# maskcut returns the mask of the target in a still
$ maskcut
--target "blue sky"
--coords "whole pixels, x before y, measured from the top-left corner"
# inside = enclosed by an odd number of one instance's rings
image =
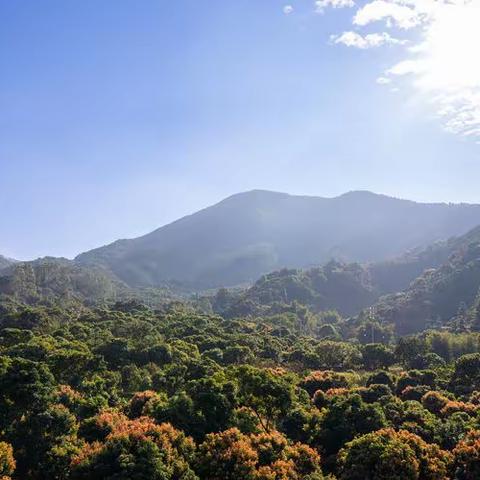
[[[363,189],[423,201],[480,202],[480,147],[477,135],[449,127],[436,113],[420,79],[416,82],[397,77],[411,45],[421,44],[427,27],[406,29],[393,14],[356,23],[351,20],[368,1],[333,9],[335,1],[199,0],[44,0],[0,1],[0,205],[0,254],[26,259],[47,255],[70,257],[119,238],[134,237],[237,192],[257,188],[330,197],[350,190]],[[348,30],[358,36],[341,37]]]

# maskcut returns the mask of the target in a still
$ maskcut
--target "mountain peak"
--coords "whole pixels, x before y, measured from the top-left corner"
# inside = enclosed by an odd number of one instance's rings
[[[353,191],[334,198],[300,196],[265,190],[253,190],[233,195],[216,204],[136,239],[121,241],[80,255],[76,260],[81,263],[97,264],[107,268],[128,284],[135,286],[155,286],[171,279],[203,288],[233,285],[254,280],[263,274],[281,267],[297,268],[323,263],[333,258],[359,262],[384,260],[395,257],[410,249],[425,246],[436,241],[463,234],[480,223],[480,205],[458,206],[454,209],[445,204],[422,204],[365,191]]]
[[[390,198],[394,198],[389,196],[372,192],[367,190],[352,190],[342,194],[335,198],[356,197],[361,197]]]
[[[229,202],[236,201],[243,201],[247,200],[252,201],[256,201],[268,199],[272,199],[287,198],[291,196],[290,194],[286,193],[279,192],[261,189],[255,189],[236,193],[227,197],[219,203]]]

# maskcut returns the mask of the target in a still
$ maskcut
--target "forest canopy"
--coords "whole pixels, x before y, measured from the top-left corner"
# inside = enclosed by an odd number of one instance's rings
[[[475,479],[480,465],[480,334],[433,330],[401,338],[370,319],[351,324],[332,311],[316,317],[306,307],[261,318],[249,317],[230,319],[197,311],[190,305],[174,302],[154,310],[134,300],[105,307],[64,308],[3,302],[0,320],[0,473],[4,479],[234,479],[392,479]],[[376,343],[368,342],[372,330]]]

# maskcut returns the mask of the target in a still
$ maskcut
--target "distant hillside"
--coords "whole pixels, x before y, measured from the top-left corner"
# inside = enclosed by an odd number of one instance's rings
[[[438,251],[449,252],[450,256],[440,267],[427,270],[413,282],[405,291],[384,297],[374,308],[375,314],[383,321],[394,323],[399,334],[405,334],[420,331],[433,325],[440,326],[455,319],[458,315],[463,316],[461,320],[468,323],[471,310],[475,307],[480,300],[480,228],[476,228],[464,236],[446,242]]]
[[[21,262],[11,265],[0,272],[0,295],[6,296],[27,304],[34,304],[40,302],[62,303],[76,301],[91,303],[114,299],[123,292],[127,290],[126,286],[99,268],[89,268],[80,266],[71,261],[64,259],[45,258],[31,262]]]
[[[277,311],[284,305],[289,305],[295,302],[318,312],[333,309],[344,315],[352,315],[358,313],[361,309],[371,305],[379,298],[380,294],[377,288],[372,282],[368,268],[359,264],[344,264],[336,261],[332,261],[324,266],[305,270],[285,269],[262,276],[254,285],[242,292],[233,292],[220,290],[211,301],[214,311],[227,317],[233,317],[249,315],[254,316],[260,316]]]
[[[120,302],[137,301],[155,308],[169,301],[187,297],[191,292],[182,285],[178,284],[166,284],[153,288],[131,288],[108,271],[100,267],[91,265],[81,265],[73,261],[62,258],[48,257],[29,262],[16,262],[0,271],[0,304],[2,299],[8,299],[31,305],[42,304],[53,304],[57,305],[76,304],[96,305],[100,304]]]
[[[0,256],[0,270],[1,270],[10,266],[14,264],[15,262],[15,260],[10,259],[1,255]]]
[[[294,269],[284,269],[264,275],[247,289],[221,290],[210,300],[214,312],[230,317],[245,315],[259,316],[280,310],[283,306],[296,302],[317,312],[334,309],[345,316],[357,315],[362,309],[373,306],[383,295],[392,294],[384,299],[388,304],[392,299],[403,298],[406,294],[401,291],[409,291],[425,278],[441,266],[440,272],[454,260],[458,261],[459,255],[474,248],[476,239],[480,239],[480,228],[476,228],[463,236],[436,243],[425,248],[412,250],[393,260],[384,262],[360,264],[331,261],[323,266],[304,270]],[[416,320],[423,330],[426,319]],[[473,293],[477,290],[477,280],[473,277]],[[458,299],[453,304],[454,314],[458,306]],[[461,286],[463,292],[469,291],[467,287]],[[466,299],[471,302],[471,293]],[[387,321],[397,321],[387,317]]]
[[[408,250],[464,233],[480,223],[480,205],[422,204],[366,192],[353,192],[334,198],[309,197],[262,191],[253,191],[235,195],[213,206],[181,219],[142,237],[130,240],[120,240],[110,245],[79,255],[76,260],[80,264],[98,265],[107,268],[130,286],[148,286],[161,284],[165,281],[174,280],[189,284],[196,288],[213,288],[253,281],[265,273],[281,268],[300,268],[323,264],[333,258],[348,262],[376,262],[395,257]]]
[[[371,263],[367,265],[373,283],[380,294],[384,294],[396,292],[406,289],[412,281],[424,273],[425,270],[439,267],[448,261],[449,257],[457,250],[459,243],[463,242],[466,236],[454,237],[447,240],[436,242],[426,247],[413,249],[391,260]]]

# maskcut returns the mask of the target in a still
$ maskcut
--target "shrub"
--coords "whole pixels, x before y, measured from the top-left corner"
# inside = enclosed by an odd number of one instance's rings
[[[400,480],[444,480],[447,476],[452,456],[435,445],[428,444],[418,436],[405,431],[398,431],[388,428],[361,436],[348,443],[339,453],[338,459],[340,474],[340,479],[345,480]]]

